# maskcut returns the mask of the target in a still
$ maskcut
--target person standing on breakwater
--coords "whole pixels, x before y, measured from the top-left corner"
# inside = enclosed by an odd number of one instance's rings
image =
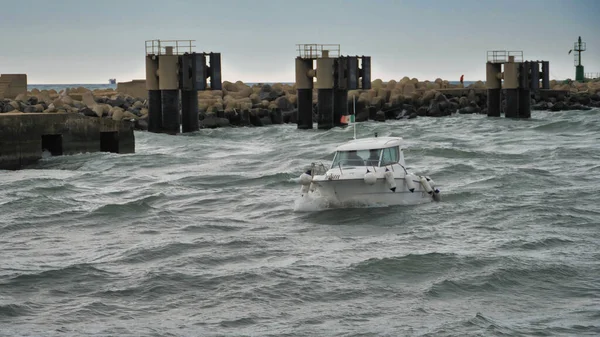
[[[464,73],[463,75],[461,75],[460,79],[460,83],[463,84],[464,77]]]

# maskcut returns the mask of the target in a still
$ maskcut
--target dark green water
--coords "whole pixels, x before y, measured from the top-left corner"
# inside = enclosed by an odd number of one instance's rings
[[[357,135],[404,136],[406,161],[415,173],[431,175],[442,190],[442,202],[415,206],[326,209],[297,203],[300,187],[295,181],[304,166],[315,160],[329,160],[336,145],[352,137],[352,129],[298,131],[293,125],[252,128],[204,130],[192,135],[170,136],[136,132],[137,154],[125,155],[99,153],[47,158],[31,169],[0,174],[0,336],[600,336],[600,110],[552,113],[535,111],[531,120],[494,119],[479,115],[361,123]]]

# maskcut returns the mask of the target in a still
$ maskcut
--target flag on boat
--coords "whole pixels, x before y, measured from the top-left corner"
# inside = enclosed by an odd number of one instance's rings
[[[354,123],[355,121],[355,115],[343,115],[345,116],[341,116],[341,118],[340,122],[343,124],[347,124]]]

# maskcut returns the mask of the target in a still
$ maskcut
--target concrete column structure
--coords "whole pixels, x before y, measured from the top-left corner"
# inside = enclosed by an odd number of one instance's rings
[[[530,82],[529,86],[531,90],[535,91],[539,90],[540,86],[540,66],[539,61],[530,61],[529,66]]]
[[[546,90],[550,89],[550,78],[549,65],[549,61],[542,61],[542,74],[543,72],[542,81],[542,89],[546,89]]]
[[[367,56],[362,56],[361,59],[362,64],[361,66],[361,70],[360,74],[362,79],[362,85],[361,89],[366,90],[371,89],[371,57]]]
[[[181,109],[182,113],[181,116],[182,132],[185,133],[197,131],[199,130],[199,122],[198,99],[198,90],[181,90]]]
[[[506,103],[505,118],[514,118],[518,117],[519,101],[518,102],[519,95],[518,91],[519,87],[519,63],[514,62],[514,57],[510,56],[508,62],[504,63],[504,86],[506,98]]]
[[[519,64],[519,78],[518,101],[518,112],[517,117],[522,118],[531,118],[530,104],[531,106],[530,75],[529,77],[530,69],[531,65],[536,65],[538,63],[524,62]]]
[[[302,44],[298,45],[299,55],[296,59],[296,82],[298,97],[298,116],[297,121],[299,129],[312,129],[312,87],[317,88],[318,129],[329,129],[335,126],[345,126],[347,122],[342,122],[342,116],[348,115],[348,90],[365,89],[371,89],[371,83],[370,56],[341,56],[339,52],[339,45]],[[313,62],[317,64],[313,69]],[[362,67],[358,66],[360,61]]]
[[[198,90],[205,90],[207,86],[207,75],[206,56],[202,53],[199,54],[195,53],[186,53],[179,57],[179,87],[181,90],[181,115],[182,133],[199,131],[198,96]]]
[[[361,70],[359,67],[359,58],[356,56],[348,56],[344,59],[346,59],[346,74],[345,78],[347,83],[347,90],[356,90],[360,88],[359,82]]]
[[[312,121],[313,114],[312,103],[313,95],[313,80],[314,72],[312,59],[305,59],[297,56],[296,61],[296,71],[297,103],[297,129],[313,129],[313,119]]]
[[[488,117],[500,117],[501,113],[501,98],[502,80],[501,82],[502,74],[502,63],[497,63],[487,62],[486,67],[486,77],[487,97]]]
[[[334,127],[334,58],[329,58],[328,53],[324,52],[321,58],[317,58],[316,77],[315,88],[317,89],[318,99],[317,108],[318,106],[318,129],[330,129]]]
[[[161,92],[159,88],[158,69],[158,56],[154,54],[146,55],[146,87],[148,91],[148,131],[151,132],[157,133],[162,131],[162,105]]]
[[[162,132],[170,134],[176,134],[180,132],[193,132],[199,130],[198,109],[198,90],[222,90],[221,73],[221,64],[220,53],[200,53],[192,52],[192,40],[151,40],[146,42],[146,83],[149,101],[149,120],[148,131],[153,132]],[[210,62],[210,68],[206,63],[208,54]],[[206,83],[210,77],[210,88]],[[181,97],[181,115],[180,112],[180,95]]]
[[[348,90],[344,89],[339,89],[334,89],[334,126],[347,126],[347,123],[342,123],[342,117],[349,115],[348,110]]]
[[[348,106],[347,102],[348,98],[348,78],[347,80],[348,72],[348,57],[341,56],[334,60],[334,104],[334,117],[333,115],[334,126],[342,127],[347,126],[346,121],[342,122],[343,116],[348,116]]]
[[[180,124],[179,101],[178,56],[173,54],[173,47],[166,47],[166,51],[165,54],[159,55],[158,60],[159,65],[158,69],[159,85],[159,89],[161,90],[162,108],[162,131],[169,134],[175,134],[180,133]]]
[[[221,53],[214,53],[212,52],[208,54],[209,58],[210,66],[208,70],[208,76],[210,79],[210,88],[213,90],[222,90],[221,66]],[[206,90],[204,88],[197,90]]]

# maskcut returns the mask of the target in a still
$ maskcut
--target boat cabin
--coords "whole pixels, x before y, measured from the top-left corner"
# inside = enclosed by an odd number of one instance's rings
[[[358,139],[350,141],[337,147],[332,163],[331,168],[344,167],[370,166],[377,167],[387,166],[399,163],[404,166],[404,159],[401,147],[402,138],[398,137],[377,137],[373,138]]]

